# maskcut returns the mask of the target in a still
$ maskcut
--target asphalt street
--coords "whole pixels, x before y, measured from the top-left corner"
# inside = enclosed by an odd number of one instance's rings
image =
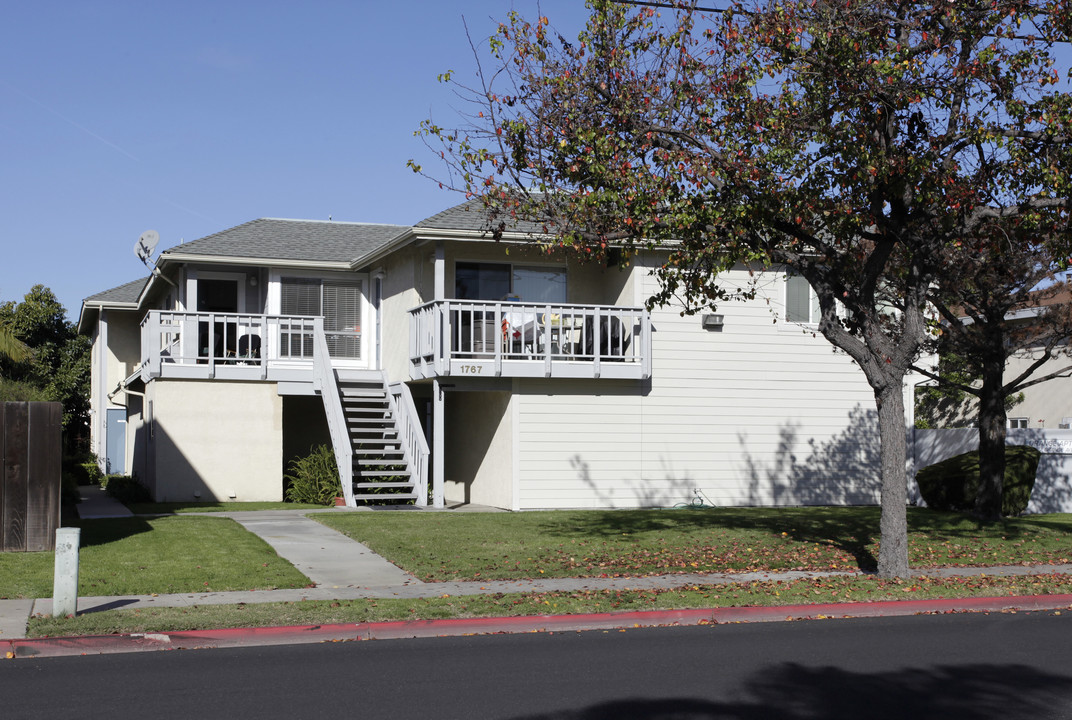
[[[646,720],[808,720],[849,718],[933,720],[1072,720],[1072,613],[1053,612],[967,614],[419,639],[30,659],[0,662],[0,694],[3,718],[226,718],[230,720],[288,718],[491,718],[507,720],[583,720],[631,718]]]

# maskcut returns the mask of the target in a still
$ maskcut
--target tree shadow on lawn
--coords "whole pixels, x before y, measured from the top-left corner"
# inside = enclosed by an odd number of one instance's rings
[[[656,535],[718,530],[755,531],[774,539],[786,537],[798,543],[828,546],[850,555],[862,572],[876,572],[878,560],[871,550],[879,538],[880,508],[872,507],[834,507],[764,508],[760,507],[634,510],[578,511],[565,514],[552,514],[538,527],[541,533],[569,538],[579,536],[610,538],[648,534]],[[1010,541],[1031,536],[1033,525],[1067,533],[1072,531],[1072,523],[1033,521],[1029,524],[1015,520],[982,521],[967,514],[935,511],[923,508],[908,508],[908,533],[927,535],[935,545],[947,540],[970,542],[982,535],[996,535]]]
[[[76,525],[81,529],[79,540],[80,547],[86,547],[104,545],[143,533],[152,531],[153,527],[146,519],[136,517],[80,519]]]
[[[708,508],[661,510],[617,510],[572,512],[560,519],[552,515],[539,527],[542,533],[571,537],[581,534],[592,537],[616,537],[631,535],[718,530],[755,531],[781,540],[782,534],[796,542],[829,546],[851,555],[861,570],[868,572],[877,569],[877,560],[868,548],[877,536],[879,521],[879,509],[872,507],[839,508],[833,507],[777,508],[742,507],[738,508]]]

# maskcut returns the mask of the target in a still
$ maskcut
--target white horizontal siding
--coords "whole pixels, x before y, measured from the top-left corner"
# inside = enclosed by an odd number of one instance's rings
[[[658,309],[652,313],[653,375],[645,393],[642,383],[587,381],[519,381],[519,502],[520,508],[665,506],[690,501],[697,489],[718,505],[876,502],[877,433],[873,418],[874,396],[857,367],[810,329],[773,321],[772,309],[781,312],[780,275],[754,301],[721,305],[725,320],[722,332],[702,330],[700,316],[681,317],[675,309]],[[652,278],[643,278],[642,294],[654,291]]]

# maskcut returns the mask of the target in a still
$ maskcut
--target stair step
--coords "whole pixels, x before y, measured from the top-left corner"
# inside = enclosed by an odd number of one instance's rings
[[[352,399],[356,400],[363,399],[386,400],[387,395],[382,388],[378,389],[372,388],[354,388],[344,387],[340,389],[341,396],[345,399]]]
[[[407,477],[404,482],[411,483],[412,481],[408,478],[408,474],[404,471],[394,470],[362,470],[360,474],[363,477]],[[398,483],[402,483],[401,479]]]
[[[374,456],[366,459],[355,459],[354,464],[358,466],[367,466],[369,467],[379,465],[395,467],[396,466],[401,466],[404,468],[408,465],[403,458],[390,459],[380,456]]]
[[[387,500],[418,499],[418,494],[410,492],[408,493],[374,494],[354,494],[353,497],[356,500],[361,500],[380,501]]]
[[[412,489],[413,481],[399,482],[377,481],[355,481],[352,486],[356,489],[387,488]]]

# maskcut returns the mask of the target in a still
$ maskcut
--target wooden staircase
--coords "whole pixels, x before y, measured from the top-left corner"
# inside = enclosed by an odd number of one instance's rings
[[[425,503],[426,488],[410,446],[402,436],[400,423],[408,420],[400,417],[400,409],[381,373],[338,374],[338,389],[352,450],[352,479],[353,497],[356,502],[380,502],[412,500],[421,505]]]

